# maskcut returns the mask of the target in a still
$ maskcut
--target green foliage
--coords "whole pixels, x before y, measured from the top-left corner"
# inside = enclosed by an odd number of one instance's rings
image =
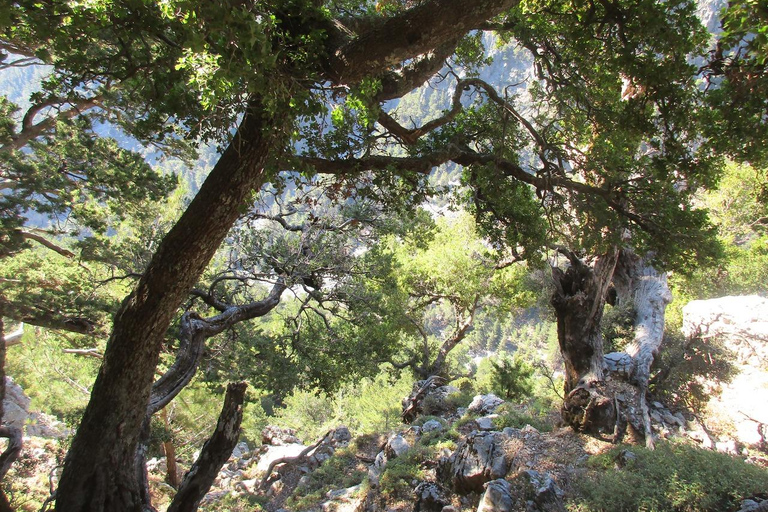
[[[768,283],[764,278],[768,269],[768,234],[765,229],[768,216],[768,177],[766,169],[743,164],[729,163],[726,167],[718,188],[702,192],[699,200],[710,212],[719,229],[719,235],[725,248],[724,258],[716,264],[701,268],[682,275],[673,275],[670,282],[676,299],[669,309],[667,323],[670,329],[678,328],[682,323],[682,308],[689,300],[706,299],[728,295],[761,294],[768,292]]]
[[[527,363],[518,356],[510,357],[500,357],[495,359],[491,359],[492,371],[492,380],[494,391],[503,398],[509,400],[520,400],[530,395],[533,389],[533,385],[531,378],[534,373],[534,368]]]
[[[768,487],[768,472],[761,468],[748,464],[740,459],[716,452],[675,443],[661,443],[652,451],[640,447],[616,448],[591,460],[590,465],[598,471],[593,476],[576,482],[581,498],[569,509],[577,512],[598,511],[679,511],[694,512],[736,510],[741,500],[763,493]],[[619,469],[614,469],[614,464],[624,450],[630,451],[636,456]]]
[[[438,452],[437,445],[428,446],[418,443],[399,457],[388,461],[379,482],[381,493],[392,499],[410,497],[413,488],[412,481],[425,479],[427,472],[426,462],[431,461]]]
[[[63,335],[50,331],[27,327],[21,344],[9,347],[7,352],[6,373],[14,379],[31,399],[31,410],[40,410],[64,420],[71,428],[79,424],[80,417],[88,401],[91,385],[95,379],[100,361],[96,358],[64,353],[63,349],[69,348],[73,345],[87,346],[92,339],[77,335]]]
[[[768,152],[763,142],[768,134],[768,127],[764,118],[768,95],[768,80],[765,73],[768,68],[768,17],[764,5],[758,0],[737,0],[729,2],[721,14],[723,31],[707,72],[709,80],[719,84],[707,97],[714,110],[709,131],[715,135],[713,142],[718,149],[742,161],[748,161],[758,165],[768,164]],[[716,137],[723,130],[728,130],[729,137]]]
[[[617,306],[606,305],[600,327],[604,345],[604,353],[623,351],[625,346],[634,339],[634,329],[636,313],[632,301],[627,301]]]
[[[364,379],[358,382],[352,382],[340,387],[334,394],[325,394],[315,390],[304,391],[297,389],[284,400],[283,407],[277,410],[275,416],[271,421],[280,425],[295,428],[300,436],[308,442],[314,441],[330,429],[344,424],[354,432],[361,434],[388,431],[401,424],[401,399],[410,392],[412,377],[406,374],[394,381],[385,371],[372,379]]]

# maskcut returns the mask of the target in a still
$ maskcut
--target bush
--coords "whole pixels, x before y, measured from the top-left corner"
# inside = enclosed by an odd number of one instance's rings
[[[613,469],[625,448],[617,448],[591,459],[590,466],[598,470],[598,474],[576,483],[580,497],[570,509],[575,512],[600,511],[718,512],[738,509],[741,500],[757,495],[768,489],[768,471],[748,464],[741,459],[679,443],[662,443],[653,451],[638,447],[628,448],[636,457],[627,460],[622,469]]]

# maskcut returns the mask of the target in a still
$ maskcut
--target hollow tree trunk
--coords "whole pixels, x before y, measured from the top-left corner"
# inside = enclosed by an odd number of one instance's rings
[[[84,416],[67,455],[57,494],[56,511],[138,511],[142,509],[140,486],[137,477],[136,452],[142,425],[145,420],[153,378],[164,336],[177,308],[205,268],[236,219],[252,190],[259,188],[265,181],[264,163],[277,140],[271,133],[280,133],[277,120],[262,111],[257,100],[252,102],[234,138],[179,221],[165,237],[135,289],[124,302],[114,319],[114,327]]]
[[[565,272],[553,267],[555,290],[551,301],[556,313],[559,346],[565,363],[565,397],[561,412],[564,421],[579,431],[597,431],[613,428],[616,422],[616,414],[613,398],[603,393],[603,342],[600,330],[606,295],[617,260],[617,251],[598,257],[593,269],[585,264],[574,253],[566,252],[571,264]]]

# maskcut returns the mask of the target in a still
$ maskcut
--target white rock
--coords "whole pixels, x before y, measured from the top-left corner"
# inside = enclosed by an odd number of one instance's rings
[[[471,412],[483,414],[490,414],[499,406],[504,403],[504,400],[491,393],[486,395],[478,395],[474,397],[472,402],[469,406],[468,410]]]
[[[386,451],[387,455],[391,457],[398,457],[402,455],[408,451],[411,447],[407,440],[400,434],[397,434],[390,438],[387,444]]]

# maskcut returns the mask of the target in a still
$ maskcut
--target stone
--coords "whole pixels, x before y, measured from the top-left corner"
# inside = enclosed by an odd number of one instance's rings
[[[502,479],[496,479],[485,484],[485,491],[480,501],[477,512],[512,512],[515,502],[509,482]]]
[[[246,442],[242,441],[235,446],[232,453],[231,457],[235,459],[242,459],[251,452]]]
[[[259,484],[259,480],[254,478],[255,479],[246,479],[239,482],[235,485],[235,489],[243,491],[250,494],[254,494],[257,489]]]
[[[360,507],[364,497],[359,497],[361,485],[357,485],[349,488],[329,491],[326,495],[329,500],[320,505],[323,512],[356,512]]]
[[[521,486],[524,493],[525,499],[530,501],[535,505],[535,509],[544,512],[565,512],[565,508],[563,502],[564,493],[554,481],[550,475],[533,470],[525,470],[517,474],[513,480],[513,485]]]
[[[447,458],[441,460],[438,465],[438,477],[460,493],[483,492],[483,485],[487,482],[504,477],[508,471],[511,463],[511,456],[507,451],[508,436],[500,432],[482,432],[474,431],[461,441],[454,452]]]
[[[682,425],[676,417],[668,411],[663,411],[662,413],[662,417],[665,423],[669,425],[675,425],[682,426]]]
[[[411,447],[407,440],[400,434],[396,434],[390,438],[385,449],[385,453],[388,458],[395,458],[400,456],[407,452]]]
[[[414,509],[423,512],[442,512],[443,508],[450,503],[449,494],[442,486],[434,482],[420,482],[413,491],[416,497],[416,504]]]
[[[733,455],[737,455],[738,452],[735,440],[725,440],[727,441],[716,442],[715,447],[716,451]]]
[[[442,431],[444,428],[441,422],[437,420],[432,419],[425,422],[422,426],[422,432],[425,433],[433,431]]]
[[[468,408],[468,412],[479,414],[489,414],[494,412],[497,407],[504,403],[504,400],[491,393],[486,395],[476,395]]]
[[[72,434],[72,430],[64,423],[53,416],[40,412],[33,411],[29,413],[25,429],[27,437],[39,437],[51,439],[60,439],[68,437]]]
[[[492,414],[478,418],[475,421],[477,425],[479,430],[484,431],[490,431],[496,429],[493,423],[494,419],[500,416],[496,414]]]
[[[616,464],[618,468],[622,468],[633,463],[637,460],[637,455],[630,451],[625,449],[621,451],[618,455],[616,459]]]
[[[288,428],[283,428],[273,425],[267,425],[262,431],[262,444],[266,445],[279,446],[289,444],[300,444],[300,440],[296,436],[296,430]]]
[[[347,446],[352,439],[352,435],[348,427],[342,425],[336,428],[333,433],[331,438],[331,442],[334,447],[342,447]]]

